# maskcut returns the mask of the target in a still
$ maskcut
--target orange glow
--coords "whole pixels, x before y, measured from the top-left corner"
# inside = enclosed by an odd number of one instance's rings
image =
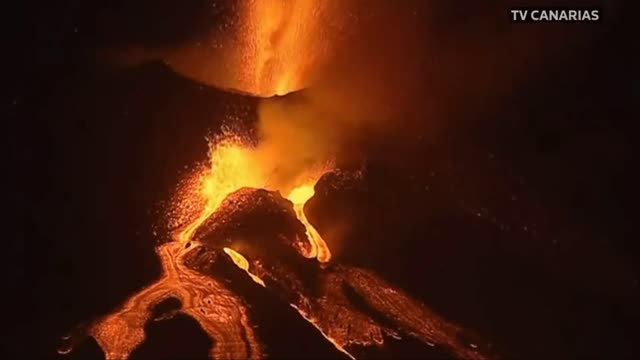
[[[260,171],[253,149],[243,145],[241,139],[230,137],[212,147],[209,154],[210,162],[210,168],[204,173],[200,175],[200,184],[199,193],[192,196],[200,196],[204,201],[204,207],[198,217],[181,231],[177,238],[183,244],[189,241],[196,230],[219,206],[228,195],[243,187],[264,188],[266,177]]]
[[[156,305],[170,298],[178,299],[182,305],[177,311],[195,319],[213,342],[209,354],[211,359],[246,359],[263,358],[265,354],[254,330],[245,301],[228,289],[210,273],[206,275],[185,264],[185,255],[204,244],[192,242],[194,234],[213,213],[227,209],[219,207],[229,195],[245,187],[277,191],[292,202],[295,215],[305,228],[310,247],[299,247],[298,236],[294,238],[296,247],[305,258],[327,263],[333,258],[329,247],[304,214],[304,206],[315,194],[315,186],[334,155],[333,146],[344,138],[338,132],[348,128],[338,122],[352,106],[338,106],[320,96],[320,101],[333,105],[327,109],[306,97],[297,98],[262,99],[258,108],[258,130],[260,142],[254,145],[239,136],[227,135],[210,145],[207,165],[189,177],[166,215],[171,218],[172,241],[156,247],[156,251],[163,268],[160,278],[131,296],[118,308],[93,322],[87,331],[104,351],[107,360],[125,359],[146,339],[145,326],[153,318]],[[330,56],[333,36],[341,32],[334,19],[345,1],[293,0],[248,0],[240,4],[240,33],[232,35],[234,50],[222,56],[232,67],[213,66],[207,58],[204,67],[196,66],[199,53],[209,51],[199,45],[176,59],[169,59],[165,62],[177,71],[199,80],[210,79],[210,84],[248,92],[261,97],[286,94],[313,85],[313,72]],[[356,292],[366,305],[386,317],[406,333],[428,344],[435,340],[469,359],[484,359],[461,344],[457,328],[441,320],[421,305],[396,290],[373,274],[336,263],[330,270],[311,261],[304,262],[314,268],[312,284],[293,267],[290,274],[274,271],[267,263],[251,262],[236,250],[224,246],[223,252],[255,282],[266,288],[264,279],[284,290],[291,306],[341,352],[354,359],[346,349],[351,345],[366,346],[383,344],[387,330],[351,303],[345,291],[347,287]],[[202,249],[208,261],[216,261],[206,249]],[[215,52],[227,47],[217,43],[213,47]],[[260,277],[250,271],[260,267]],[[341,110],[338,117],[333,108]]]
[[[225,247],[223,250],[232,260],[239,268],[243,270],[251,277],[253,281],[265,287],[266,286],[263,280],[250,272],[249,267],[250,266],[248,260],[242,255],[236,251],[230,248]]]
[[[255,65],[254,81],[256,93],[263,96],[282,95],[304,87],[303,81],[308,81],[306,74],[319,57],[325,56],[323,47],[318,45],[328,46],[324,38],[319,17],[326,9],[327,5],[316,0],[261,0],[247,2],[245,12],[246,38],[250,39],[245,56],[251,58],[250,63]]]
[[[304,212],[304,205],[315,193],[314,187],[315,181],[314,184],[305,184],[297,187],[292,190],[287,197],[294,205],[294,209],[297,217],[305,226],[307,236],[311,244],[311,250],[309,254],[305,254],[306,257],[311,258],[315,257],[321,262],[328,262],[331,258],[331,253],[326,243],[314,227],[308,221]]]
[[[214,213],[227,196],[243,187],[262,188],[274,191],[286,190],[268,182],[274,165],[269,163],[273,160],[266,156],[257,149],[244,144],[241,138],[229,137],[224,140],[212,146],[209,155],[211,167],[199,175],[199,188],[195,189],[198,193],[190,194],[183,201],[198,202],[189,197],[200,197],[204,205],[197,217],[181,230],[177,237],[180,243],[185,244],[191,239],[194,233],[210,215]],[[304,205],[314,194],[314,186],[319,178],[319,171],[309,170],[305,176],[306,182],[298,185],[292,189],[287,197],[294,205],[294,210],[299,221],[305,226],[308,239],[311,246],[311,252],[302,255],[308,258],[316,258],[321,262],[328,262],[332,256],[327,245],[316,229],[308,221],[304,213]]]

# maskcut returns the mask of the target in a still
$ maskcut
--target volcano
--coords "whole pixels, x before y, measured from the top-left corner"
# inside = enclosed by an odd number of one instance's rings
[[[260,358],[266,356],[264,344],[253,328],[252,317],[265,318],[265,314],[250,315],[254,297],[237,295],[260,291],[246,288],[261,286],[269,293],[256,297],[261,299],[267,296],[288,305],[317,330],[317,336],[321,336],[344,356],[351,358],[380,355],[393,356],[393,350],[386,346],[387,342],[401,343],[405,337],[422,344],[422,350],[412,355],[430,357],[439,356],[464,359],[489,359],[489,348],[469,332],[447,321],[371,271],[344,263],[316,259],[318,242],[321,238],[304,214],[304,203],[297,202],[300,198],[293,195],[293,203],[278,192],[261,189],[241,188],[226,196],[210,215],[195,219],[196,227],[188,226],[183,231],[193,232],[186,241],[184,235],[157,247],[157,253],[163,266],[163,277],[132,296],[116,311],[96,320],[87,328],[68,338],[67,345],[59,350],[61,354],[68,354],[74,345],[88,335],[95,339],[108,359],[128,358],[145,339],[145,324],[155,318],[166,319],[181,313],[195,319],[214,342],[209,354],[213,358]],[[179,303],[163,316],[154,315],[161,304],[175,299]],[[324,187],[317,190],[325,193],[340,185],[335,181],[323,181]],[[219,280],[233,279],[235,292]],[[233,275],[234,267],[243,270],[246,276]],[[345,175],[329,177],[344,180]],[[282,305],[271,305],[283,312]],[[358,174],[345,177],[357,179]]]
[[[7,122],[23,131],[25,140],[10,139],[19,179],[10,209],[20,217],[8,248],[20,254],[6,254],[10,284],[27,285],[6,297],[18,304],[4,308],[19,318],[17,329],[5,325],[6,338],[19,359],[34,350],[37,358],[87,359],[402,358],[451,359],[497,359],[638,358],[635,331],[639,292],[631,190],[636,186],[626,172],[632,160],[632,97],[634,60],[626,40],[621,1],[608,1],[600,23],[513,23],[505,3],[470,2],[465,5],[426,1],[209,0],[190,2],[140,0],[133,2],[72,1],[35,7],[27,24],[36,37],[19,40],[21,48],[35,50],[29,71],[16,72],[7,108],[25,118]],[[25,303],[22,294],[33,295],[33,303]],[[29,279],[20,279],[23,262]]]

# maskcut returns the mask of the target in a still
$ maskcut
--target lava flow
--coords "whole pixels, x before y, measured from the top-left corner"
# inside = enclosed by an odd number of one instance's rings
[[[117,311],[96,320],[88,329],[88,334],[95,339],[104,352],[106,359],[126,359],[136,347],[145,340],[144,326],[150,319],[153,308],[162,301],[171,298],[176,298],[182,302],[181,311],[196,320],[207,334],[216,341],[210,353],[211,359],[260,358],[262,354],[262,348],[255,335],[247,315],[247,311],[242,301],[216,280],[198,273],[185,267],[182,261],[186,249],[177,242],[171,242],[156,248],[163,267],[163,273],[160,279],[133,295]],[[58,350],[62,354],[70,352],[73,348],[67,347]],[[81,339],[86,334],[78,334]]]
[[[331,8],[343,2],[332,3],[313,0],[261,0],[246,2],[243,11],[246,17],[244,38],[249,39],[242,54],[251,58],[245,66],[252,69],[253,77],[251,88],[253,92],[262,96],[282,95],[303,88],[313,66],[317,66],[321,59],[327,56],[330,36],[328,30],[330,22],[336,22],[335,18],[330,18]]]
[[[304,205],[314,194],[314,184],[305,184],[292,190],[286,198],[293,203],[295,212],[298,219],[305,227],[307,236],[311,246],[311,252],[304,256],[311,258],[316,258],[321,262],[328,262],[331,258],[331,253],[326,243],[314,227],[308,221],[304,212]]]

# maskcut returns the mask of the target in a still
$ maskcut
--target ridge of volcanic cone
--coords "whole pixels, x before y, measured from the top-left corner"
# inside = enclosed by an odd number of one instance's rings
[[[270,99],[284,99],[294,97],[298,97],[298,94],[304,93],[307,88],[305,87],[301,88],[293,89],[285,93],[278,93],[274,91],[267,93],[261,93],[248,91],[233,87],[213,86],[218,89],[228,93],[235,94],[243,96],[269,100]],[[201,83],[206,86],[212,86],[205,83]]]
[[[286,199],[278,192],[252,188],[241,188],[224,199],[217,210],[207,218],[194,234],[194,240],[201,242],[206,246],[214,248],[228,246],[235,240],[240,239],[250,244],[250,248],[258,247],[262,244],[272,250],[284,247],[293,249],[290,243],[282,243],[282,239],[293,241],[306,238],[304,225],[297,219],[292,203]]]
[[[360,172],[348,171],[336,169],[322,175],[315,186],[315,193],[318,194],[339,193],[341,196],[343,193],[354,192],[361,192],[366,191],[366,186],[362,179],[362,173]]]

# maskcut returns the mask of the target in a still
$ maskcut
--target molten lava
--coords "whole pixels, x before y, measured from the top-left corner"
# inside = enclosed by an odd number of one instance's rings
[[[247,48],[244,54],[250,58],[245,67],[253,67],[254,81],[254,93],[264,96],[281,95],[303,88],[309,80],[307,73],[319,58],[325,57],[328,46],[328,38],[324,35],[326,23],[321,22],[320,17],[328,6],[325,2],[314,0],[261,0],[246,2],[244,10],[245,18],[244,38],[252,39],[247,43]]]
[[[236,251],[230,248],[225,247],[223,250],[232,260],[236,266],[243,270],[251,277],[253,281],[265,287],[266,287],[264,281],[257,276],[251,273],[249,269],[249,263],[247,259],[242,255]]]
[[[304,212],[304,205],[314,194],[314,184],[306,184],[295,188],[291,191],[287,197],[294,205],[294,209],[297,217],[301,223],[305,226],[307,236],[311,244],[311,250],[309,254],[305,254],[306,257],[311,258],[316,258],[321,262],[328,262],[331,258],[331,253],[326,243],[314,227],[308,221]]]
[[[211,167],[198,176],[198,186],[185,199],[199,198],[203,207],[173,240],[157,248],[157,252],[163,266],[163,275],[155,282],[132,296],[116,311],[97,320],[88,330],[104,351],[107,359],[126,359],[145,339],[144,328],[157,304],[171,297],[176,298],[183,304],[180,311],[195,319],[215,342],[210,354],[215,359],[250,358],[262,358],[262,348],[254,333],[243,302],[217,281],[188,267],[184,260],[186,254],[204,247],[205,251],[212,246],[192,240],[193,233],[217,211],[228,211],[239,206],[252,207],[251,198],[239,203],[223,201],[243,187],[269,187],[269,172],[257,160],[255,148],[243,144],[236,138],[230,137],[219,142],[210,152]],[[372,308],[388,317],[398,330],[427,344],[438,343],[462,358],[484,360],[485,356],[459,338],[460,329],[450,324],[373,274],[366,271],[338,264],[319,269],[315,285],[309,284],[292,268],[281,265],[277,256],[266,253],[254,255],[252,261],[230,247],[222,247],[222,251],[255,282],[264,287],[266,277],[286,293],[281,295],[302,317],[318,329],[323,336],[339,350],[354,359],[350,348],[354,346],[382,346],[385,336],[398,337],[396,330],[380,323],[353,304],[345,292],[345,285],[351,289]],[[331,257],[331,253],[323,239],[307,219],[303,211],[304,205],[314,194],[314,186],[318,179],[317,172],[310,171],[288,194],[287,199],[291,201],[295,216],[304,226],[310,245],[309,251],[300,255],[326,263]],[[311,262],[305,259],[299,269],[318,267],[318,262]],[[251,271],[255,265],[260,278]],[[70,349],[61,349],[62,354]],[[256,261],[256,256],[263,260]]]
[[[300,129],[279,118],[277,130],[286,129],[284,140],[273,153],[251,144],[239,136],[226,136],[216,141],[210,148],[208,167],[199,172],[181,192],[177,213],[180,225],[172,240],[156,249],[163,268],[162,277],[132,296],[115,311],[95,321],[88,330],[104,351],[107,359],[125,359],[145,338],[144,327],[156,305],[169,298],[177,298],[182,304],[180,311],[195,319],[214,341],[210,354],[215,359],[259,358],[263,356],[262,348],[255,335],[243,301],[217,281],[186,266],[184,260],[186,253],[207,247],[193,239],[197,230],[220,209],[224,200],[242,188],[266,189],[284,194],[293,205],[295,216],[304,227],[309,245],[308,250],[295,249],[305,258],[293,257],[302,264],[299,268],[313,269],[315,284],[304,284],[304,277],[289,268],[280,265],[276,256],[268,266],[247,258],[229,246],[220,249],[255,282],[264,287],[267,276],[286,294],[283,298],[322,333],[336,348],[353,358],[347,346],[380,346],[386,336],[395,336],[395,329],[389,329],[355,306],[345,293],[345,285],[349,287],[370,306],[396,324],[397,329],[426,343],[437,342],[464,358],[482,359],[486,357],[466,347],[457,336],[459,330],[374,275],[362,270],[340,265],[319,267],[318,262],[327,263],[332,257],[330,248],[304,214],[304,205],[315,193],[314,187],[322,174],[332,168],[323,163],[324,157],[315,157],[312,162],[303,157],[304,168],[283,172],[282,154],[290,154],[310,146],[292,149],[288,137]],[[303,87],[307,69],[319,53],[309,54],[304,51],[309,44],[322,37],[324,24],[319,21],[319,11],[329,3],[315,0],[257,0],[245,2],[245,42],[250,45],[242,56],[252,70],[253,93],[261,96],[282,95]],[[261,266],[260,278],[250,271]],[[306,134],[315,141],[313,130]],[[65,348],[60,353],[71,351]]]
[[[190,241],[194,233],[203,223],[212,214],[217,210],[224,199],[232,193],[244,187],[255,188],[262,188],[279,191],[284,189],[273,188],[269,182],[271,166],[265,164],[257,149],[244,144],[241,138],[230,136],[211,146],[210,155],[210,168],[198,177],[200,189],[189,189],[198,192],[186,195],[203,199],[204,206],[199,215],[181,230],[177,237],[180,243],[185,244]],[[302,255],[308,258],[316,258],[321,262],[328,262],[332,256],[326,243],[304,214],[304,204],[314,195],[314,186],[321,175],[321,171],[310,171],[302,177],[304,181],[289,192],[288,199],[293,203],[297,217],[305,227],[311,251]]]
[[[250,187],[259,188],[264,187],[266,180],[264,175],[256,162],[255,153],[250,147],[242,145],[242,139],[237,137],[230,137],[210,148],[210,168],[198,177],[200,189],[193,189],[199,193],[186,195],[200,198],[204,200],[204,207],[198,217],[183,229],[178,235],[178,240],[184,244],[188,242],[197,228],[217,209],[226,196],[243,187]]]

